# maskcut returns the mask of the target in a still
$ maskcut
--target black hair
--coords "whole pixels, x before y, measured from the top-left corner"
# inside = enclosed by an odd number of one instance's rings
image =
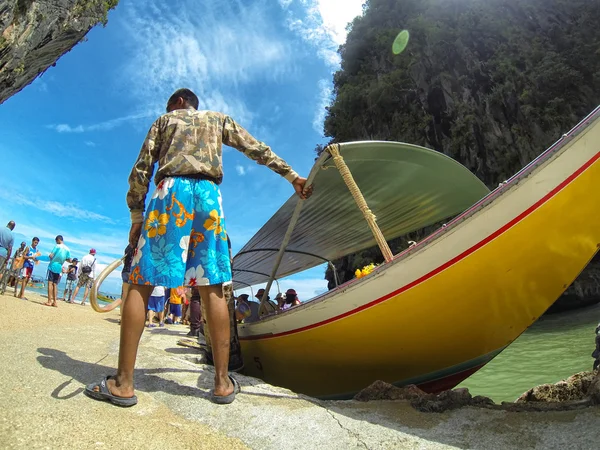
[[[191,90],[186,88],[182,88],[175,91],[169,99],[167,105],[174,103],[180,97],[184,99],[188,105],[193,107],[194,109],[198,109],[199,105],[199,99]]]
[[[287,304],[291,304],[296,300],[297,296],[297,294],[286,294],[285,303]]]
[[[57,235],[55,239],[55,240],[59,240],[60,239],[61,241],[65,241],[64,240],[62,235]]]
[[[33,237],[32,241],[36,241],[36,239],[39,243],[40,239],[37,237]]]

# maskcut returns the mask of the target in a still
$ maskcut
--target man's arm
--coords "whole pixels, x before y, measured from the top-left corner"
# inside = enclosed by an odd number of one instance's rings
[[[127,194],[127,201],[131,214],[131,218],[132,224],[142,223],[145,206],[145,201],[148,191],[155,164],[158,159],[160,127],[160,118],[154,122],[149,131],[140,151],[138,158],[134,165],[129,177],[129,190]]]
[[[312,193],[312,186],[306,187],[306,179],[298,175],[283,159],[279,157],[265,144],[256,139],[229,116],[225,116],[223,127],[223,143],[237,149],[261,165],[265,165],[275,172],[282,176],[292,184],[295,191],[302,199],[308,198]]]

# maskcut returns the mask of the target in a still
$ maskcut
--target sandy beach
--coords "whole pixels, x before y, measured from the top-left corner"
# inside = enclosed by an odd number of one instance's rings
[[[378,449],[401,448],[597,448],[600,408],[592,408],[578,411],[543,413],[515,413],[467,408],[443,414],[425,414],[413,410],[407,402],[324,402],[269,385],[257,379],[236,374],[243,391],[231,406],[215,406],[207,399],[213,376],[212,367],[197,363],[198,351],[176,345],[177,339],[185,335],[187,328],[183,326],[146,330],[141,341],[136,376],[138,406],[125,409],[89,399],[82,392],[85,385],[113,372],[117,361],[119,328],[118,311],[105,314],[95,313],[91,308],[59,302],[59,308],[41,306],[46,298],[28,292],[28,302],[9,296],[0,296],[0,309],[5,320],[0,330],[2,365],[0,376],[0,440],[3,448],[267,448],[361,448]]]

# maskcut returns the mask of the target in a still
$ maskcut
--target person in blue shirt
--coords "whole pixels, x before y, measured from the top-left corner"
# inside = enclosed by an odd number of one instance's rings
[[[12,253],[12,251],[14,240],[12,233],[15,227],[15,221],[10,221],[5,228],[0,228],[0,273],[3,272]]]
[[[62,235],[58,235],[55,239],[56,244],[49,256],[50,260],[50,263],[48,267],[48,301],[43,305],[48,306],[57,307],[57,285],[60,279],[63,265],[65,261],[71,262],[71,257],[69,248],[64,244]]]

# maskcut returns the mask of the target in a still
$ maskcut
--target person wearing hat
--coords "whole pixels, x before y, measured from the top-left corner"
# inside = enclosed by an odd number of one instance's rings
[[[236,317],[238,321],[244,321],[244,323],[248,323],[256,321],[259,319],[259,304],[256,302],[250,300],[248,294],[242,294],[238,296],[236,312]]]
[[[77,275],[78,269],[77,265],[79,261],[77,258],[73,258],[66,271],[67,279],[63,296],[62,300],[69,303],[73,303],[73,299],[72,294],[76,288],[78,276]]]
[[[79,280],[73,295],[73,300],[77,297],[79,290],[82,286],[85,286],[84,296],[81,305],[85,306],[88,295],[93,283],[95,276],[96,251],[93,247],[89,252],[89,254],[83,257],[79,265]]]
[[[276,295],[275,299],[277,303],[277,309],[282,310],[285,303],[285,294],[284,294],[280,292]]]
[[[277,305],[272,301],[268,295],[265,304],[265,309],[261,310],[259,314],[259,315],[268,314],[277,310]],[[260,303],[261,305],[263,294],[264,296],[265,289],[262,288],[257,291],[257,293],[255,297],[257,300],[260,307]]]
[[[282,307],[282,310],[286,310],[292,307],[292,306],[296,306],[301,304],[300,300],[298,299],[296,291],[293,289],[289,289],[286,291],[286,295],[285,302]]]

